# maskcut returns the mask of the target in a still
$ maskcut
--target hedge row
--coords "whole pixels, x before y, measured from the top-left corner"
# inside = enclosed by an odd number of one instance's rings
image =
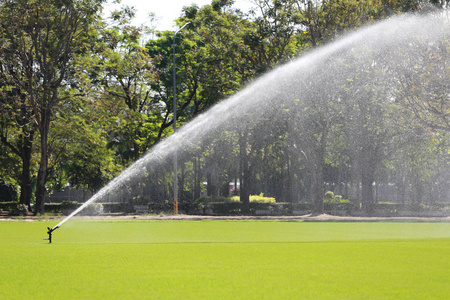
[[[270,215],[290,215],[298,213],[307,213],[313,211],[313,205],[306,203],[267,203],[249,202],[249,213],[253,215],[263,214]],[[203,214],[224,215],[238,215],[243,214],[244,210],[243,204],[240,202],[213,202],[202,205],[201,209]],[[351,203],[324,203],[324,208],[326,213],[333,213],[338,211],[342,211],[349,214],[354,208]]]
[[[249,207],[249,215],[284,215],[305,214],[313,212],[313,205],[306,203],[255,203],[250,202]],[[437,215],[450,215],[450,207],[448,204],[427,206],[428,205],[405,205],[393,203],[382,203],[374,205],[374,214],[386,216],[395,216],[402,212],[410,212],[420,214],[433,212]],[[244,211],[242,203],[238,202],[213,202],[211,203],[206,203],[197,208],[194,208],[194,213],[200,214],[223,215],[242,215]],[[364,214],[360,207],[350,203],[324,203],[324,212],[328,214],[339,215]]]
[[[14,202],[0,202],[0,209],[4,211],[9,211],[18,207],[17,206],[19,203],[16,201],[12,201]]]
[[[103,213],[131,213],[135,212],[133,203],[113,202],[109,202],[105,203],[99,203],[102,207]],[[75,210],[84,203],[72,202],[63,202],[61,203],[45,203],[45,212],[59,213],[61,212],[66,214]],[[153,213],[168,212],[173,210],[173,205],[169,203],[148,203],[148,212]],[[180,208],[181,210],[185,210],[185,206],[181,205]],[[97,204],[96,202],[91,205]]]
[[[189,214],[226,215],[240,215],[244,214],[244,208],[242,202],[208,202],[206,203],[198,202],[192,203],[180,203],[179,207],[179,211]],[[271,215],[287,215],[308,213],[313,211],[313,205],[306,203],[271,203],[249,202],[249,215],[256,215],[260,214]],[[449,209],[449,204],[423,205],[403,205],[395,203],[380,203],[375,205],[374,209],[380,213],[384,214],[395,215],[399,212],[403,211],[420,212],[436,212],[447,213]],[[105,213],[135,213],[134,204],[128,203],[114,202],[116,203],[95,203],[86,209],[85,214],[102,212]],[[352,203],[324,203],[324,212],[330,214],[349,214],[361,212],[359,207],[355,207]],[[78,208],[83,203],[73,202],[63,202],[61,203],[45,203],[45,211],[49,213],[62,213],[67,214]],[[173,212],[173,207],[172,203],[166,202],[164,203],[148,203],[148,213]],[[0,209],[4,211],[9,211],[16,210],[19,204],[18,202],[0,202]]]

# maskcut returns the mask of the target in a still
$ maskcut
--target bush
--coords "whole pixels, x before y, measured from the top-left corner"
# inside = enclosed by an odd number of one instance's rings
[[[168,212],[173,211],[173,204],[168,202],[165,202],[161,203],[150,203],[149,206],[149,212],[151,213],[155,213]]]
[[[87,216],[97,216],[102,214],[103,212],[103,205],[100,203],[89,203],[82,211],[81,209],[80,215]]]
[[[17,202],[18,200],[17,191],[15,187],[11,184],[0,180],[0,202]]]
[[[208,205],[212,208],[213,214],[220,215],[239,215],[241,212],[242,203],[240,202],[213,202]]]
[[[309,212],[313,210],[313,204],[309,203],[293,203],[292,206],[292,210],[295,211],[309,211]]]
[[[44,209],[46,213],[61,213],[61,203],[44,203]]]
[[[331,213],[332,214],[337,212],[338,211],[345,211],[346,213],[350,213],[353,209],[353,204],[351,203],[347,200],[347,202],[337,202],[329,203],[325,202],[324,205],[324,209],[327,213]]]
[[[259,195],[251,195],[250,198],[250,202],[263,203],[275,203],[276,201],[274,197],[264,197],[264,194],[262,193]]]
[[[331,191],[327,191],[325,194],[324,204],[325,203],[347,203],[351,202],[347,199],[342,199],[342,196],[340,195],[336,195]]]
[[[194,202],[194,203],[199,204],[203,204],[215,202],[222,202],[220,203],[227,202],[236,202],[240,200],[234,201],[233,198],[235,197],[226,197],[222,196],[213,198],[214,197],[208,196],[204,196],[197,198]]]
[[[402,209],[403,205],[399,203],[391,203],[385,202],[381,202],[374,205],[374,209],[379,210],[389,211],[389,212],[393,213],[397,212]]]
[[[251,202],[250,205],[250,211],[255,212],[253,211],[262,210],[270,210],[270,207],[271,203],[257,202]]]
[[[63,210],[74,210],[78,208],[81,204],[75,201],[64,201],[60,203],[62,211]]]
[[[15,208],[11,210],[9,214],[12,216],[26,216],[27,214],[27,206],[24,204],[17,204]]]
[[[334,193],[331,191],[327,191],[325,194],[325,199],[334,199],[335,197]]]
[[[125,212],[127,211],[128,203],[118,202],[109,202],[105,203],[102,203],[103,208],[103,212],[108,213],[114,213]]]
[[[0,209],[2,209],[4,211],[8,211],[12,210],[17,207],[18,203],[17,201],[14,201],[10,202],[0,202]]]
[[[61,204],[61,211],[64,215],[68,215],[74,211],[75,210],[83,204],[81,204],[75,201],[63,201]]]
[[[290,203],[279,202],[277,203],[268,203],[269,205],[269,210],[271,214],[278,215],[288,215],[292,214],[293,209],[292,208],[292,204]]]
[[[226,203],[229,202],[240,202],[240,196],[235,196],[227,197],[221,196],[214,199],[212,198],[214,197],[206,196],[202,196],[194,201],[194,203],[201,204],[209,203],[214,202]],[[274,197],[265,197],[263,193],[259,194],[261,195],[250,195],[250,203],[275,203],[276,201]]]
[[[204,212],[211,210],[212,214],[217,215],[241,215],[243,210],[243,204],[240,202],[212,202],[204,204]],[[257,210],[269,211],[269,214],[278,215],[288,215],[292,213],[292,203],[278,203],[256,202],[251,202],[249,205],[250,214],[254,214]]]

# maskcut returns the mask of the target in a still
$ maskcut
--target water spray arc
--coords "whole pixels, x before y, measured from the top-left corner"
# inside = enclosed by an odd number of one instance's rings
[[[54,231],[89,205],[97,201],[113,202],[114,198],[128,201],[132,196],[125,198],[119,194],[125,190],[137,193],[138,182],[149,183],[148,174],[171,174],[173,164],[174,172],[174,201],[178,198],[177,165],[177,157],[186,161],[203,144],[211,145],[211,141],[224,131],[236,132],[243,131],[255,124],[265,124],[260,120],[270,120],[269,125],[277,131],[259,127],[252,132],[271,141],[281,136],[279,132],[291,138],[289,151],[304,151],[296,147],[308,141],[303,137],[316,136],[314,128],[307,130],[312,116],[330,113],[333,118],[342,118],[336,113],[343,114],[357,106],[360,100],[364,104],[373,97],[380,100],[380,106],[399,96],[395,92],[401,88],[403,78],[414,76],[419,82],[422,77],[415,73],[415,66],[430,57],[429,51],[438,51],[437,45],[449,39],[448,22],[445,17],[433,16],[414,16],[408,15],[394,18],[366,27],[343,37],[330,44],[311,51],[287,64],[281,66],[255,80],[239,92],[222,101],[180,128],[176,128],[176,101],[175,36],[186,24],[175,33],[173,42],[174,60],[174,95],[174,133],[156,145],[146,154],[110,182],[81,206],[52,228],[48,228],[49,242]],[[437,70],[437,75],[432,79],[445,81],[448,71],[441,61],[442,68]],[[346,123],[351,135],[358,124],[356,117]],[[221,151],[225,160],[233,160],[233,153]],[[312,156],[316,143],[308,148]],[[445,88],[446,84],[442,83],[444,93],[449,93]],[[160,178],[150,178],[156,182]],[[428,85],[424,84],[422,88],[426,89]]]

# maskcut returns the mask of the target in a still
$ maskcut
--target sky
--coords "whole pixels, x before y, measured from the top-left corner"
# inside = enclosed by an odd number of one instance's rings
[[[189,6],[192,4],[196,4],[200,7],[204,5],[211,4],[212,0],[122,0],[121,5],[126,5],[135,7],[136,11],[136,16],[133,25],[140,25],[144,24],[149,25],[148,13],[154,12],[159,19],[156,25],[156,30],[172,30],[176,29],[174,21],[176,19],[181,15],[182,9],[185,6]],[[247,11],[253,6],[251,0],[235,0],[233,7],[239,8],[245,12]],[[108,0],[104,7],[105,12],[113,10],[116,7],[120,7],[120,6],[113,4],[113,0]]]

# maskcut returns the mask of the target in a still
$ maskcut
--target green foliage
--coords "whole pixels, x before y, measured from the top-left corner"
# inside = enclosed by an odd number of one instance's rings
[[[45,211],[46,213],[59,214],[62,212],[61,203],[46,203],[44,204],[45,208]]]
[[[22,187],[31,185],[38,175],[38,156],[44,152],[43,167],[48,160],[48,168],[40,173],[40,195],[57,190],[66,185],[96,191],[165,137],[173,133],[172,46],[173,31],[159,32],[154,40],[145,41],[144,30],[132,25],[133,9],[128,7],[113,13],[111,25],[99,19],[101,1],[20,1],[0,1],[0,17],[6,25],[0,29],[0,177]],[[246,128],[228,129],[217,139],[207,140],[194,151],[193,158],[183,158],[185,169],[180,173],[182,202],[199,196],[208,170],[214,169],[216,173],[208,185],[221,195],[228,195],[227,184],[237,178],[250,183],[243,196],[265,191],[280,201],[309,201],[317,205],[308,209],[320,212],[323,204],[323,182],[350,186],[362,178],[350,178],[355,174],[366,179],[362,189],[366,199],[373,182],[392,181],[405,201],[421,207],[426,197],[448,202],[448,167],[448,98],[446,77],[440,75],[447,62],[448,43],[423,45],[412,39],[409,47],[401,50],[405,57],[395,63],[371,60],[363,66],[364,72],[354,72],[358,50],[326,62],[341,73],[327,83],[310,81],[301,95],[296,95],[291,107],[282,107],[279,114],[261,120],[248,114]],[[308,1],[284,0],[256,1],[258,14],[237,11],[232,7],[233,1],[213,1],[210,5],[185,7],[176,24],[192,23],[176,36],[176,49],[178,120],[182,125],[226,97],[235,93],[258,76],[282,63],[289,61],[310,48],[329,42],[345,32],[395,13],[419,10],[421,2],[403,0],[381,1]],[[261,196],[250,196],[249,203],[262,210],[287,211],[275,199]],[[165,191],[158,196],[162,200],[170,198],[172,173],[166,172],[148,180]],[[325,194],[325,209],[331,209],[349,201],[332,194]],[[239,202],[240,197],[196,199],[198,204]],[[331,87],[335,94],[315,98],[315,91]],[[412,51],[422,47],[423,59],[410,59]],[[231,204],[222,204],[224,211],[239,210]],[[298,111],[292,122],[284,122],[287,116]],[[407,78],[403,78],[400,66],[409,70]],[[147,203],[149,198],[144,196],[133,201]],[[402,79],[405,84],[399,87],[393,83]],[[445,7],[443,0],[431,2]],[[58,45],[68,46],[63,53]],[[354,89],[367,83],[355,94]],[[35,143],[39,137],[44,143]]]
[[[126,212],[128,204],[127,203],[119,202],[109,202],[105,203],[102,203],[104,213],[111,213]]]
[[[14,216],[26,216],[28,211],[28,207],[24,204],[17,204],[9,211],[9,215]]]
[[[214,202],[222,202],[224,203],[228,202],[232,202],[231,198],[227,197],[222,197],[224,196],[218,197],[203,196],[195,200],[195,203],[202,204]]]
[[[88,216],[97,216],[103,214],[104,209],[102,203],[92,203],[88,205],[80,212],[81,215]]]
[[[331,214],[334,215],[338,215],[342,214],[349,215],[355,210],[354,204],[351,203],[347,201],[348,202],[325,202],[324,205],[324,209],[325,213]]]
[[[340,195],[336,195],[331,191],[327,191],[325,194],[324,204],[325,203],[347,203],[351,202],[347,199],[342,199],[342,196]]]
[[[212,211],[214,215],[240,215],[242,210],[242,204],[239,202],[213,202],[208,205],[208,206]]]
[[[221,203],[239,202],[240,200],[240,196],[222,197],[224,196],[217,197],[203,196],[195,200],[195,202],[201,204],[213,202],[223,202]],[[259,195],[251,195],[250,198],[250,202],[253,203],[274,203],[276,202],[274,197],[264,197],[264,196],[263,192]]]
[[[334,199],[335,197],[334,192],[331,191],[327,191],[325,194],[325,199]]]
[[[250,203],[254,202],[255,203],[275,203],[276,201],[274,197],[265,197],[263,193],[258,194],[260,195],[250,195]],[[240,201],[240,197],[238,196],[232,196],[231,198],[230,196],[230,201],[231,201],[235,202]]]
[[[61,211],[64,215],[68,215],[82,205],[83,204],[73,201],[63,201],[60,205]]]
[[[16,187],[11,184],[0,180],[0,202],[9,202],[18,201],[17,192]]]
[[[17,207],[18,204],[17,201],[13,201],[15,202],[0,202],[0,209],[4,211],[9,211]]]

